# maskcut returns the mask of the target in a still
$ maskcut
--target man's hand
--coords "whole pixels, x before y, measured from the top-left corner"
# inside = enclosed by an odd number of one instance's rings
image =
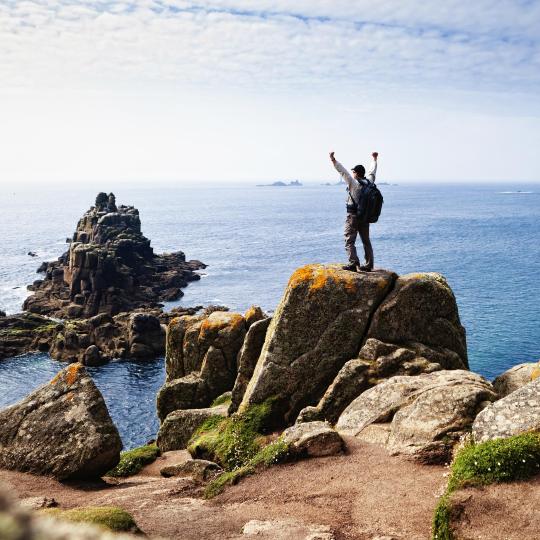
[[[378,151],[377,153],[376,151],[372,153],[372,156],[374,160],[377,160],[378,156]]]
[[[334,156],[335,152],[330,152],[330,160],[331,160],[333,164],[334,162],[335,164],[336,160]]]

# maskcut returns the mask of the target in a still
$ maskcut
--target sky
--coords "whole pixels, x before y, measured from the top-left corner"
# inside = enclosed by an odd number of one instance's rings
[[[379,181],[538,182],[540,173],[540,0],[447,0],[438,3],[419,0],[217,0],[213,2],[171,0],[0,0],[0,182],[22,185],[69,185],[92,182],[124,182],[140,186],[204,181],[329,180],[337,178],[327,156],[331,150],[347,166],[367,162],[372,151],[380,152]]]

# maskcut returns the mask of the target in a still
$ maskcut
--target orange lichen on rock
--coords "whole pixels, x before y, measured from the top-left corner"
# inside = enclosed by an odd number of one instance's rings
[[[250,320],[252,318],[256,317],[260,308],[258,308],[255,306],[251,306],[245,313],[244,317],[246,320]]]
[[[65,369],[59,372],[50,382],[51,386],[63,379],[63,382],[69,386],[71,386],[78,379],[80,371],[83,369],[83,365],[79,363],[75,363],[70,365]]]
[[[70,386],[76,382],[80,375],[81,370],[83,369],[83,365],[79,363],[74,363],[69,366],[66,370],[66,375],[65,380],[66,384]]]
[[[202,323],[200,327],[199,334],[200,339],[204,338],[210,332],[218,332],[223,329],[228,328],[235,331],[239,326],[244,324],[244,317],[240,314],[236,313],[218,312],[214,312],[206,319]]]
[[[539,378],[540,378],[540,360],[533,370],[531,374],[531,381],[536,379]]]
[[[338,286],[343,286],[348,293],[356,293],[358,284],[354,273],[345,271],[331,266],[313,265],[307,265],[296,270],[289,280],[288,287],[295,288],[304,283],[309,282],[309,289],[310,293],[315,292],[324,288],[331,282]]]

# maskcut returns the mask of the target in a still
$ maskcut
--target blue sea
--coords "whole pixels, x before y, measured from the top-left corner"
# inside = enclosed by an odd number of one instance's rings
[[[377,267],[389,268],[399,273],[434,271],[444,273],[457,297],[462,323],[466,328],[471,369],[491,379],[515,364],[540,359],[540,185],[405,184],[380,187],[386,200],[380,222],[371,227]],[[189,285],[182,300],[167,306],[219,304],[242,311],[254,303],[269,311],[275,309],[291,273],[300,265],[316,262],[344,262],[343,231],[345,193],[342,186],[265,187],[203,184],[194,186],[132,188],[120,187],[115,191],[118,204],[134,204],[140,211],[143,229],[157,252],[183,250],[188,259],[198,259],[208,264],[201,281]],[[92,204],[98,191],[110,191],[111,186],[97,186],[90,188],[65,188],[3,189],[0,198],[0,308],[10,313],[18,312],[27,293],[25,286],[39,277],[35,272],[41,262],[58,257],[66,248],[65,238],[71,236],[79,216]],[[165,378],[162,359],[148,363],[116,362],[91,371],[106,400],[127,448],[136,446],[155,436],[158,424],[155,414],[155,394]],[[14,358],[0,362],[0,407],[13,403],[49,379],[64,365],[42,354]],[[26,255],[31,250],[37,257]]]

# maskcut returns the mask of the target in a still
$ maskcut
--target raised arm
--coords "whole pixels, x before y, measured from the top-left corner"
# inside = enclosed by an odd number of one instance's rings
[[[376,177],[377,167],[378,152],[373,152],[372,154],[372,158],[373,158],[369,169],[366,176],[367,179],[372,182],[375,182]]]
[[[353,179],[349,172],[342,166],[342,164],[337,161],[334,156],[334,152],[330,152],[330,158],[335,168],[349,187],[349,189],[352,187],[353,183]]]

